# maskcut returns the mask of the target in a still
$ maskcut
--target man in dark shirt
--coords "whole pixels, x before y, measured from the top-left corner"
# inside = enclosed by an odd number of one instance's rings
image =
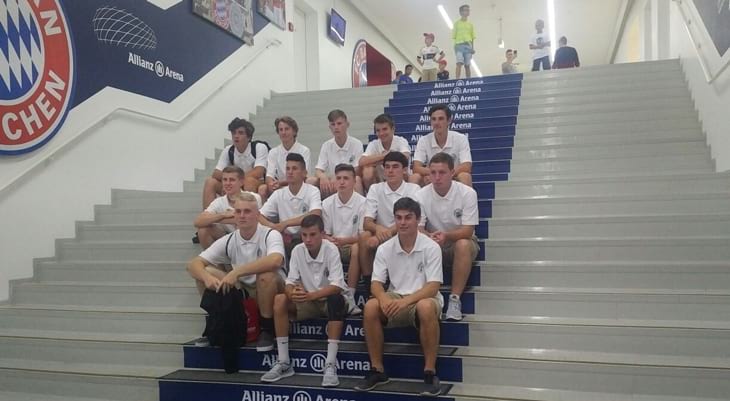
[[[567,45],[567,38],[563,35],[559,40],[559,49],[556,51],[554,63],[552,68],[556,69],[579,67],[580,63],[576,49]]]

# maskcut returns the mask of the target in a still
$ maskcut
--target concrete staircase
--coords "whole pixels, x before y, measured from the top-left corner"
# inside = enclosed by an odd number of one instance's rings
[[[197,293],[185,270],[187,260],[201,251],[189,241],[193,233],[192,220],[199,213],[202,182],[211,172],[216,161],[208,159],[205,170],[196,170],[196,181],[185,183],[185,192],[176,193],[124,190],[113,190],[111,205],[96,205],[94,221],[78,222],[76,239],[58,239],[55,258],[35,260],[34,278],[29,281],[12,283],[10,302],[0,307],[0,400],[17,401],[44,400],[104,400],[155,401],[159,399],[157,378],[183,367],[183,344],[199,336],[204,324]],[[257,114],[250,117],[257,129],[255,136],[275,146],[279,141],[273,129],[273,119],[284,111],[300,121],[300,140],[312,149],[315,162],[321,143],[330,138],[326,115],[333,108],[340,107],[349,112],[353,128],[372,126],[372,118],[381,112],[392,92],[392,86],[359,90],[338,90],[293,94],[275,94]]]
[[[474,117],[456,121],[468,125],[480,197],[481,235],[486,244],[486,261],[479,262],[473,275],[481,284],[471,288],[474,311],[463,323],[447,325],[448,344],[459,347],[445,359],[459,374],[448,397],[457,399],[521,400],[702,401],[730,399],[730,175],[716,172],[677,60],[584,68],[525,75],[517,89],[502,77],[483,84],[483,99],[456,103],[479,105]],[[0,400],[158,400],[157,378],[183,366],[183,344],[199,335],[203,324],[196,293],[184,270],[184,261],[199,251],[189,242],[192,218],[199,210],[201,182],[213,165],[211,159],[181,193],[114,190],[112,205],[97,206],[94,222],[78,222],[77,238],[58,240],[56,258],[36,261],[34,280],[13,284],[10,303],[0,308]],[[276,95],[253,117],[258,137],[274,144],[273,119],[282,114],[292,115],[300,124],[300,141],[311,148],[314,161],[321,142],[329,138],[325,113],[338,107],[349,113],[353,133],[365,142],[373,117],[381,111],[394,87]],[[388,105],[399,123],[399,133],[411,140],[424,133],[410,128],[411,105],[422,107],[429,94],[428,83],[400,89]],[[497,125],[514,119],[517,105],[516,127]]]

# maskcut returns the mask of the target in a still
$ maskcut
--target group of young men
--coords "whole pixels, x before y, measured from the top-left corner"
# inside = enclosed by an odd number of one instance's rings
[[[418,328],[425,361],[423,395],[438,396],[441,387],[436,372],[439,331],[444,300],[441,291],[444,265],[452,269],[451,290],[445,320],[462,320],[461,297],[479,248],[474,233],[478,220],[477,194],[471,187],[471,153],[467,136],[450,130],[451,112],[446,105],[435,105],[428,111],[433,131],[418,141],[410,171],[410,147],[405,139],[395,135],[395,123],[390,115],[382,114],[374,119],[375,138],[364,151],[362,141],[348,135],[349,122],[345,113],[335,109],[327,115],[332,138],[322,144],[314,174],[308,177],[310,150],[297,142],[298,124],[290,117],[277,118],[274,124],[282,143],[269,151],[268,146],[252,140],[255,127],[238,117],[228,126],[234,143],[224,150],[215,171],[205,184],[202,213],[194,220],[203,252],[189,263],[188,270],[200,289],[227,292],[234,288],[243,289],[258,302],[261,331],[255,348],[263,353],[277,347],[278,360],[260,380],[270,383],[295,374],[289,356],[289,320],[327,318],[327,356],[321,384],[326,387],[338,386],[337,352],[346,316],[362,313],[371,370],[355,389],[365,392],[390,381],[383,368],[383,328],[410,326]],[[366,303],[361,311],[354,298],[358,282],[364,283]]]

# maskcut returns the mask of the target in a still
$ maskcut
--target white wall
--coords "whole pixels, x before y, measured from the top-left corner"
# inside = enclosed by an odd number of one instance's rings
[[[54,256],[54,239],[73,237],[75,220],[93,220],[93,205],[110,203],[110,188],[180,191],[184,180],[192,179],[195,168],[203,167],[205,158],[213,156],[214,148],[221,146],[228,135],[224,126],[235,116],[248,116],[271,92],[288,92],[294,88],[293,34],[269,25],[256,36],[256,47],[243,47],[174,101],[169,104],[111,88],[105,89],[71,111],[63,128],[45,147],[25,156],[0,158],[0,279],[0,300],[8,298],[8,281],[32,276],[32,258]],[[364,38],[395,62],[402,62],[398,50],[391,46],[347,3],[339,2],[337,8],[348,21],[347,43],[342,48],[326,39],[326,14],[332,6],[331,0],[294,0],[287,2],[287,19],[293,21],[294,1],[302,4],[315,19],[311,26],[317,30],[307,38],[314,41],[319,67],[317,84],[321,89],[351,87],[350,69],[353,47],[357,39]],[[116,108],[127,108],[177,120],[210,94],[214,96],[180,124],[172,124],[124,112],[113,113]],[[222,83],[273,39],[282,44],[264,51],[246,70],[220,89]],[[41,166],[27,173],[35,165]],[[92,128],[80,136],[88,127]]]
[[[681,63],[711,150],[712,157],[715,159],[717,171],[730,171],[730,129],[730,114],[726,113],[730,102],[730,69],[726,71],[710,84],[706,80],[696,51],[685,27],[679,7],[674,1],[670,3],[663,0],[640,0],[635,3],[619,46],[615,63],[670,58],[679,58]],[[652,13],[649,17],[652,23],[650,27],[645,24],[647,4]],[[648,37],[653,48],[648,49],[643,44]],[[704,48],[713,49],[712,43],[700,43]],[[637,46],[641,49],[637,59]],[[635,30],[639,30],[640,34],[636,34]]]

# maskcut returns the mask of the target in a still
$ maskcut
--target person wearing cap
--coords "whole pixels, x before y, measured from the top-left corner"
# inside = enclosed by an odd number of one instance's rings
[[[445,52],[433,44],[435,38],[433,33],[424,33],[425,46],[421,49],[417,58],[418,63],[422,66],[422,82],[435,81],[437,78],[438,68],[438,64],[445,56]]]
[[[437,79],[440,80],[448,80],[449,78],[449,72],[446,68],[448,62],[444,59],[440,59],[438,63],[438,68]]]

